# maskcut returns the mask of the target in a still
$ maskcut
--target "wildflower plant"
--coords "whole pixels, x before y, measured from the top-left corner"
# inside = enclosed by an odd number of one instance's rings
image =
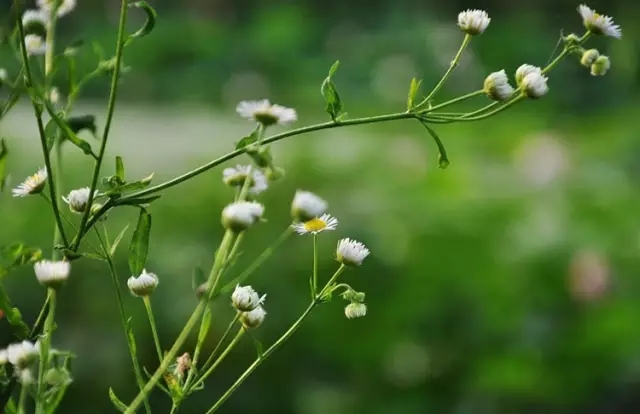
[[[610,58],[585,45],[594,35],[621,39],[622,32],[612,19],[580,4],[578,10],[585,33],[560,36],[561,49],[546,66],[524,63],[517,68],[495,69],[475,91],[444,101],[437,97],[459,62],[466,48],[490,28],[491,19],[485,10],[468,10],[458,14],[457,25],[462,33],[461,45],[447,70],[426,96],[420,96],[421,80],[413,79],[408,88],[407,106],[394,113],[365,117],[348,117],[334,80],[339,64],[335,63],[319,86],[329,121],[269,135],[272,125],[289,126],[299,121],[296,110],[262,99],[240,102],[235,109],[254,128],[238,140],[232,151],[172,179],[152,185],[153,175],[137,179],[126,176],[124,158],[107,159],[106,154],[121,79],[128,69],[122,61],[129,45],[151,34],[158,18],[149,2],[122,0],[115,53],[112,57],[99,56],[92,72],[75,74],[75,57],[84,51],[79,43],[63,45],[56,41],[57,28],[73,17],[76,0],[37,0],[37,9],[25,10],[21,0],[13,0],[17,16],[9,43],[22,67],[20,73],[9,73],[0,67],[0,85],[9,90],[9,99],[1,104],[0,120],[24,94],[31,101],[44,161],[33,164],[34,174],[12,189],[12,203],[32,203],[36,197],[43,199],[54,217],[54,241],[50,254],[43,258],[43,250],[17,243],[0,247],[0,311],[11,325],[16,341],[0,349],[0,412],[7,408],[23,413],[28,399],[33,399],[37,413],[54,413],[73,379],[69,366],[73,354],[53,349],[57,299],[65,294],[64,284],[73,283],[74,261],[101,260],[112,278],[138,391],[134,399],[123,402],[112,389],[107,390],[112,403],[121,412],[152,411],[148,396],[156,389],[163,391],[173,403],[172,413],[177,412],[186,398],[198,391],[235,346],[248,335],[257,346],[258,355],[223,394],[213,398],[208,414],[216,412],[255,370],[294,334],[311,313],[338,297],[346,301],[344,313],[349,320],[366,316],[365,294],[339,279],[346,270],[357,271],[373,253],[364,243],[345,237],[337,243],[335,252],[336,270],[332,275],[320,275],[318,245],[340,231],[339,220],[330,213],[328,201],[305,189],[292,194],[290,226],[244,270],[238,272],[234,265],[244,239],[260,229],[260,222],[268,218],[270,208],[258,200],[283,173],[270,152],[271,143],[319,130],[405,120],[422,124],[439,150],[438,166],[445,169],[450,162],[437,129],[451,123],[483,121],[529,99],[542,99],[553,87],[552,69],[568,57],[595,76],[604,76],[611,68]],[[246,164],[227,165],[221,173],[221,183],[233,189],[228,204],[220,213],[220,223],[225,233],[216,249],[208,276],[197,287],[198,304],[173,343],[160,343],[151,300],[163,277],[147,271],[153,206],[161,197],[161,192],[231,161],[237,163],[240,156],[246,156]],[[260,325],[268,324],[266,296],[244,282],[291,236],[313,245],[312,270],[309,274],[309,305],[284,333],[269,346],[262,346],[257,339]],[[136,354],[136,334],[124,305],[121,278],[113,264],[119,245],[124,243],[127,227],[114,239],[107,238],[108,213],[132,205],[140,211],[128,247],[129,278],[126,285],[133,296],[142,300],[152,332],[158,360],[152,372],[143,372]],[[48,292],[38,319],[29,324],[4,290],[4,279],[15,267],[30,264],[38,281]],[[77,115],[73,106],[88,82],[99,82],[106,77],[111,81],[104,126],[97,126],[94,115]],[[82,188],[63,190],[61,179],[62,145],[73,145],[94,163]],[[211,340],[209,334],[212,321],[210,302],[226,300],[236,313],[213,352],[206,355],[203,346]],[[129,13],[145,12],[147,21],[134,33],[125,32]],[[450,112],[453,105],[476,98],[490,100],[471,112]],[[0,186],[6,185],[7,144],[0,139]],[[52,73],[68,70],[67,85],[54,85]],[[96,232],[100,244],[94,247],[87,238],[89,232]],[[83,130],[100,139],[88,142],[78,135]],[[197,338],[194,349],[186,349],[187,338],[195,334]]]

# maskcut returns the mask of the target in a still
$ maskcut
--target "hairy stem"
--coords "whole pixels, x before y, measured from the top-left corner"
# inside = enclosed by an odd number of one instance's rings
[[[150,299],[147,295],[143,299],[148,318],[150,324],[159,361],[160,362],[162,361],[163,357],[162,353],[162,349],[157,331],[157,327],[153,313],[151,304]]]
[[[36,414],[44,413],[46,409],[45,402],[45,390],[44,377],[48,362],[52,336],[53,335],[56,301],[56,291],[52,288],[48,288],[49,304],[49,311],[45,323],[43,335],[40,342],[40,352],[37,389],[36,398]]]

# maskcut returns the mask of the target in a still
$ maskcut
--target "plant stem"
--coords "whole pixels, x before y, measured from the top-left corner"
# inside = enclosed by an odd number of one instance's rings
[[[205,381],[213,372],[217,367],[225,358],[237,344],[240,340],[245,332],[244,327],[241,327],[236,335],[232,341],[228,345],[225,349],[215,361],[207,370],[196,382],[193,386],[197,386],[200,383]]]
[[[311,298],[313,299],[316,297],[318,280],[318,256],[317,235],[315,232],[313,235],[313,265],[311,285]]]
[[[78,232],[79,237],[75,240],[75,244],[70,248],[75,252],[78,247],[86,226],[89,219],[91,207],[94,197],[104,156],[115,109],[115,103],[117,95],[119,78],[125,39],[125,29],[128,5],[128,0],[122,0],[121,5],[116,47],[115,65],[113,71],[108,102],[106,120],[99,151],[95,162],[90,189],[89,198],[87,202],[87,207],[82,216]]]
[[[144,295],[143,300],[152,332],[156,349],[160,363],[163,359],[162,350],[157,330],[156,324],[151,305],[150,298]]]
[[[24,385],[22,385],[20,391],[18,403],[18,414],[25,414],[26,412],[25,408],[27,392],[27,387]]]
[[[62,192],[62,181],[61,177],[62,171],[62,159],[61,142],[57,141],[59,142],[54,143],[55,155],[54,173],[55,175],[55,186],[58,192]],[[59,245],[62,240],[60,231],[57,225],[54,225],[54,231],[53,246]],[[59,260],[61,255],[59,251],[54,248],[52,254],[52,260]],[[54,199],[49,201],[56,204],[56,208],[59,212],[59,203],[58,199]]]
[[[44,413],[46,409],[44,396],[45,390],[44,377],[46,369],[47,369],[49,352],[53,333],[56,304],[56,291],[52,288],[48,288],[49,304],[49,311],[45,323],[43,335],[40,344],[40,354],[38,374],[37,392],[35,400],[36,400],[36,413]]]

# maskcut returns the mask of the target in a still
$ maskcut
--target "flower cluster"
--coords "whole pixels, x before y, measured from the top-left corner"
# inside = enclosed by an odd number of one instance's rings
[[[256,328],[262,324],[267,314],[262,305],[266,299],[266,295],[261,296],[250,286],[241,286],[237,285],[231,296],[232,303],[234,307],[239,313],[239,319],[245,328],[245,329]]]
[[[40,351],[40,345],[37,341],[34,345],[31,341],[23,340],[25,341],[10,344],[6,349],[0,349],[0,365],[11,364],[15,370],[15,374],[19,381],[24,385],[32,383],[34,379],[32,370],[38,359]]]
[[[22,16],[22,23],[27,33],[24,38],[25,46],[28,55],[40,55],[45,54],[49,46],[40,33],[47,31],[51,18],[55,14],[58,18],[68,14],[76,7],[76,0],[37,0],[37,9],[26,10]]]

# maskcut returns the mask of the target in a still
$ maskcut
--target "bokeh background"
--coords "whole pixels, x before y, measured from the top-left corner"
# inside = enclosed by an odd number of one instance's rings
[[[314,191],[327,199],[340,224],[336,232],[321,235],[321,274],[328,277],[336,267],[332,252],[339,237],[353,237],[367,244],[373,253],[361,268],[346,273],[343,280],[366,292],[369,314],[360,320],[346,320],[341,299],[321,307],[282,349],[272,356],[221,409],[219,413],[367,414],[444,413],[466,414],[557,413],[640,413],[640,221],[638,217],[640,168],[639,27],[640,4],[632,0],[590,1],[590,5],[623,25],[622,41],[597,38],[590,44],[611,56],[613,67],[606,77],[594,78],[572,58],[550,74],[550,93],[539,101],[527,102],[486,121],[438,127],[452,163],[445,171],[437,168],[437,150],[419,123],[407,121],[322,131],[281,141],[272,150],[287,174],[262,196],[269,221],[252,230],[233,273],[241,271],[290,224],[289,203],[297,188]],[[122,81],[104,175],[111,175],[114,156],[122,154],[130,179],[154,172],[156,184],[228,152],[253,127],[233,112],[238,100],[264,98],[298,109],[300,126],[327,120],[319,87],[333,61],[342,61],[335,80],[350,117],[403,111],[411,77],[423,78],[425,92],[438,81],[463,38],[455,24],[457,12],[468,7],[485,8],[493,19],[487,33],[474,40],[439,98],[445,99],[480,88],[486,74],[503,68],[512,74],[521,63],[546,64],[561,33],[583,32],[576,2],[566,0],[510,1],[316,1],[154,0],[159,16],[155,31],[126,49],[125,64],[131,68]],[[72,276],[62,292],[54,346],[75,352],[74,379],[60,413],[115,413],[107,394],[109,385],[126,402],[137,393],[109,275],[103,263],[83,260],[74,263]],[[191,278],[195,266],[208,267],[222,232],[218,215],[233,193],[222,185],[220,167],[169,191],[149,208],[154,218],[148,267],[162,280],[153,300],[161,340],[168,349],[196,304]],[[273,342],[305,308],[312,255],[311,238],[293,237],[250,279],[253,287],[268,294],[266,323],[254,334],[266,344]],[[13,199],[7,190],[0,195],[0,244],[18,240],[50,252],[53,217],[39,199]],[[93,39],[110,55],[114,49],[118,1],[80,1],[76,11],[60,20],[60,48],[78,38]],[[30,105],[24,99],[0,124],[11,153],[8,166],[13,186],[43,164]],[[205,388],[187,401],[180,412],[203,413],[256,356],[248,339],[228,357]],[[46,295],[29,268],[21,268],[3,281],[28,322],[34,320]],[[141,363],[151,370],[158,366],[142,302],[126,293],[126,308],[133,317]],[[75,147],[65,147],[65,190],[89,185],[91,164]],[[75,113],[96,115],[103,126],[109,79],[99,79],[88,85]],[[233,313],[227,301],[216,302],[215,325],[207,350],[211,350]],[[137,213],[123,209],[110,214],[107,224],[113,238]],[[79,52],[79,70],[88,72],[97,65],[89,44]],[[126,247],[121,247],[117,263],[123,285],[128,275]],[[157,412],[168,412],[169,398],[157,391],[151,400]],[[1,64],[14,74],[18,67],[5,47]],[[0,346],[12,341],[6,321],[0,319]],[[459,108],[470,111],[486,104],[480,97]],[[134,30],[144,19],[132,9],[129,29]],[[62,73],[56,78],[64,99],[66,82]],[[183,351],[193,350],[194,335]]]

